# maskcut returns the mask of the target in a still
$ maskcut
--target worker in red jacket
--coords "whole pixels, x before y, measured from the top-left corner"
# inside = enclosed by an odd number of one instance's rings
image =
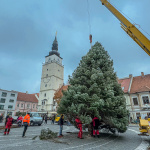
[[[7,134],[8,135],[10,131],[10,129],[13,123],[13,119],[11,115],[9,115],[9,118],[8,116],[6,124],[4,134],[5,136]]]
[[[99,138],[99,129],[98,128],[100,124],[100,120],[96,117],[94,117],[92,121],[93,123],[93,135],[95,138],[95,130],[98,138]]]
[[[83,139],[82,136],[83,133],[82,128],[82,123],[79,118],[78,115],[75,120],[76,124],[79,130],[78,137],[78,138]]]

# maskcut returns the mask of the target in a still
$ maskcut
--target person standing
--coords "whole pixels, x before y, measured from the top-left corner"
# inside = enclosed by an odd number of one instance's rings
[[[59,137],[60,137],[64,136],[62,134],[63,126],[64,118],[62,114],[61,117],[59,121],[60,127]]]
[[[42,117],[42,118],[44,122],[44,114]]]
[[[8,117],[9,119],[9,114],[8,113],[5,119],[5,127],[6,125]]]
[[[100,120],[96,117],[94,117],[92,121],[93,123],[93,137],[95,137],[95,130],[98,138],[99,138],[99,129],[98,128],[100,124]]]
[[[1,113],[0,118],[0,124],[3,120],[3,115]]]
[[[24,118],[23,121],[24,129],[22,137],[25,137],[25,134],[30,122],[30,114],[28,112],[27,114]]]
[[[47,115],[45,115],[45,124],[47,124]]]
[[[18,122],[18,125],[22,126],[22,123],[23,119],[22,114],[18,119],[17,124]]]
[[[78,138],[83,139],[82,134],[83,134],[82,127],[82,123],[79,118],[78,115],[75,120],[77,126],[79,130],[78,137]]]
[[[4,134],[5,136],[7,134],[8,135],[10,131],[10,129],[13,123],[13,119],[11,115],[7,118],[5,129]]]
[[[52,118],[52,122],[50,123],[54,124],[55,116],[53,114]]]

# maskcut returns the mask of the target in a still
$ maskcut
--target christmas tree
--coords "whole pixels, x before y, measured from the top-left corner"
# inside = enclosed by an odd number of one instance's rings
[[[73,124],[75,124],[74,119],[78,116],[82,122],[82,123],[87,124],[90,126],[92,121],[92,118],[96,116],[97,117],[112,128],[116,128],[120,132],[124,132],[127,130],[128,118],[128,112],[126,109],[126,104],[124,94],[120,86],[117,81],[117,77],[113,67],[113,62],[107,52],[99,42],[96,42],[94,46],[90,49],[86,56],[83,57],[78,66],[69,79],[70,86],[69,86],[67,91],[63,92],[63,96],[58,109],[58,113],[66,115]]]

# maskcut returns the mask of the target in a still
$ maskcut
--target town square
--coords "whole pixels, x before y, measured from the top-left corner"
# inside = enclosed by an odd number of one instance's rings
[[[124,1],[114,0],[56,0],[58,1],[50,0],[21,0],[8,1],[2,0],[0,2],[0,109],[0,149],[5,150],[16,149],[33,150],[37,149],[52,150],[65,150],[74,149],[89,150],[93,149],[98,150],[150,150],[150,57],[150,33],[149,24],[150,22],[149,11],[150,0],[141,1],[129,0]]]

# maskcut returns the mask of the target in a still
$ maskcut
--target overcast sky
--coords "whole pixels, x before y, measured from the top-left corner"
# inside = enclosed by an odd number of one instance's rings
[[[64,80],[67,84],[68,75],[71,75],[81,60],[82,56],[86,55],[90,48],[89,37],[88,11],[87,10],[87,0],[0,0],[0,89],[13,90],[23,92],[35,93],[39,92],[42,72],[42,64],[51,49],[54,38],[57,30],[58,50],[63,59],[64,71]],[[120,23],[106,7],[102,6],[100,0],[89,0],[89,6],[91,29],[91,33],[93,36],[93,44],[97,41],[101,43],[108,52],[114,62],[114,68],[119,78],[128,77],[130,73],[134,76],[139,76],[143,72],[146,74],[150,74],[150,58],[120,27]],[[120,10],[124,13],[143,29],[150,34],[150,0],[108,0]],[[150,36],[148,35],[142,30],[142,31],[149,40]]]

